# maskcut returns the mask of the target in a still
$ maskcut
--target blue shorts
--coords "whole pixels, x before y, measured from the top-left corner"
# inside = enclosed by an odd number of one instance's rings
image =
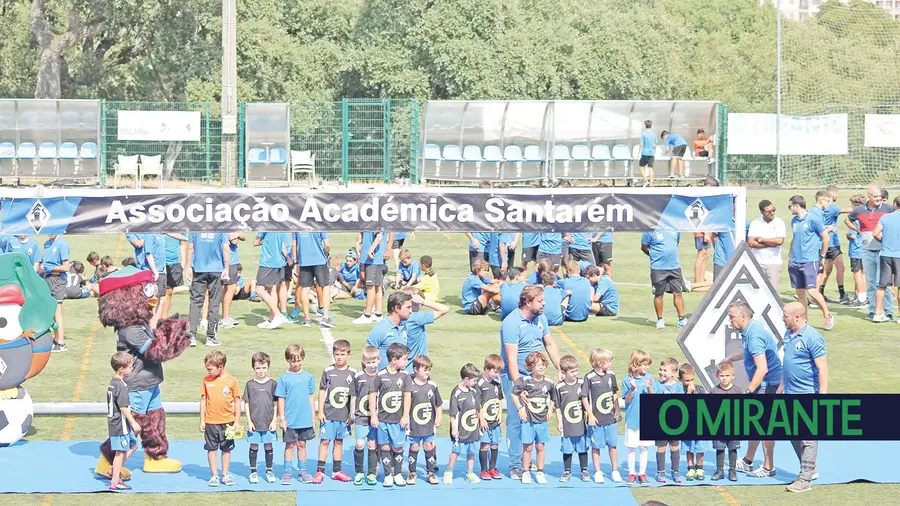
[[[704,453],[710,450],[710,445],[708,441],[691,440],[693,441],[682,441],[681,446],[682,451],[686,452],[695,453]]]
[[[521,422],[521,442],[526,445],[529,445],[535,443],[545,443],[549,441],[550,437],[549,430],[547,422],[538,423],[526,422]]]
[[[351,436],[350,427],[345,421],[336,421],[328,420],[320,425],[319,434],[320,440],[326,440],[330,441],[347,439]]]
[[[711,240],[710,242],[704,242],[704,239],[701,235],[700,237],[696,237],[694,238],[695,242],[695,249],[699,251],[701,250],[710,248],[711,244]]]
[[[433,434],[428,436],[412,436],[408,437],[409,443],[411,444],[420,445],[426,443],[435,443],[436,438]]]
[[[379,445],[389,445],[393,448],[402,448],[405,446],[407,438],[405,430],[401,427],[399,423],[387,423],[381,422],[377,429],[377,440]]]
[[[378,429],[368,425],[363,425],[355,424],[354,427],[354,433],[356,437],[356,441],[376,441],[378,434]]]
[[[599,426],[592,426],[588,425],[586,428],[586,437],[591,448],[597,449],[601,449],[605,447],[616,448],[618,438],[616,430],[616,423]]]
[[[247,439],[250,444],[267,444],[277,442],[277,431],[248,431],[247,435]]]
[[[586,436],[578,436],[576,437],[561,437],[561,453],[565,454],[582,453],[586,453],[588,448]]]
[[[121,452],[125,452],[134,447],[137,447],[137,441],[133,432],[130,432],[126,435],[122,436],[110,436],[110,442],[112,451]]]
[[[452,441],[451,448],[451,452],[460,455],[473,455],[477,454],[480,448],[480,442],[478,441],[468,442]]]
[[[483,431],[480,441],[482,444],[499,445],[499,444],[503,438],[500,423],[494,427],[487,430]]]
[[[819,269],[819,262],[811,262],[799,263],[791,261],[788,266],[788,271],[792,289],[812,289],[817,287],[817,277]]]
[[[145,415],[150,411],[155,410],[162,409],[161,395],[159,386],[158,385],[149,389],[129,393],[130,410],[134,413]]]

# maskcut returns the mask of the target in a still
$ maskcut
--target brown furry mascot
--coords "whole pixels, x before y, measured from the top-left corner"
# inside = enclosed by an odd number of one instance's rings
[[[129,352],[134,358],[133,373],[125,379],[129,391],[130,409],[135,419],[142,429],[140,436],[145,456],[143,471],[150,473],[176,473],[181,471],[181,462],[167,457],[166,419],[162,404],[159,387],[163,380],[162,363],[179,356],[190,344],[187,320],[176,317],[164,319],[158,322],[153,321],[154,307],[158,301],[155,282],[150,271],[143,271],[130,267],[124,267],[101,279],[99,290],[99,319],[104,326],[115,328],[117,338],[117,350]],[[95,473],[102,476],[110,476],[114,454],[108,438],[100,447],[101,453]],[[122,479],[129,479],[131,473],[123,468]]]

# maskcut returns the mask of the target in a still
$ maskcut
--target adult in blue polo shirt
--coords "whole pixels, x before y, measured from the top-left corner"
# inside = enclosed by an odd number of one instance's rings
[[[567,277],[557,283],[558,287],[569,293],[568,303],[564,312],[564,316],[567,321],[579,322],[584,321],[589,317],[592,303],[592,289],[590,281],[580,274],[581,268],[579,264],[571,260],[567,266]]]
[[[537,261],[538,248],[540,244],[541,234],[539,233],[522,233],[522,268],[523,272],[527,272],[527,269],[529,262],[536,263]]]
[[[412,312],[405,322],[407,337],[406,345],[410,351],[406,369],[410,374],[414,374],[413,359],[418,356],[428,355],[428,348],[426,326],[434,323],[449,312],[450,308],[443,304],[427,300],[415,293],[412,297]],[[421,311],[422,307],[428,307],[433,311]],[[403,292],[410,290],[415,291],[415,288],[403,288]]]
[[[67,284],[65,275],[69,270],[70,246],[60,235],[51,234],[44,245],[41,266],[52,295],[57,301],[55,319],[57,326],[51,352],[63,352],[67,351],[65,340],[62,304],[65,299],[65,291]]]
[[[157,307],[157,311],[161,311],[164,300],[166,296],[166,280],[165,261],[166,255],[165,236],[162,234],[144,234],[144,249],[148,262],[148,269],[156,272],[156,276],[157,291],[160,302]]]
[[[366,302],[363,314],[352,321],[355,324],[367,324],[376,322],[381,318],[380,314],[385,270],[384,254],[387,249],[390,236],[387,232],[360,232],[357,239],[357,245],[361,267],[365,282]]]
[[[527,376],[531,374],[525,367],[525,358],[532,352],[546,350],[553,365],[559,370],[559,351],[552,337],[547,320],[543,315],[544,302],[543,287],[532,285],[524,288],[520,297],[518,308],[503,319],[500,328],[500,355],[504,363],[504,369],[501,375],[501,382],[507,404],[507,413],[516,413],[516,407],[512,398],[512,388],[515,381],[521,376]],[[521,422],[517,416],[506,416],[506,422],[510,478],[521,479],[522,467]]]
[[[390,295],[387,302],[388,315],[374,325],[367,338],[366,345],[378,348],[381,359],[379,365],[379,370],[385,368],[388,362],[386,355],[387,348],[392,344],[397,343],[406,345],[408,340],[408,332],[405,324],[412,314],[412,295],[398,291]]]
[[[641,249],[650,259],[650,277],[654,295],[654,305],[657,317],[656,328],[661,330],[666,326],[663,317],[663,293],[673,293],[673,301],[678,317],[677,327],[682,328],[686,323],[682,293],[685,287],[678,255],[678,245],[680,241],[680,233],[673,230],[658,228],[651,232],[642,233]]]
[[[563,234],[559,232],[553,232],[549,233],[540,233],[540,242],[538,246],[537,261],[539,262],[546,259],[552,263],[554,271],[559,269],[562,260]]]
[[[274,329],[289,322],[287,317],[280,311],[282,299],[285,293],[280,292],[280,287],[284,281],[284,274],[288,258],[292,256],[291,245],[291,234],[279,232],[259,232],[254,240],[254,245],[260,248],[259,261],[256,282],[257,288],[256,293],[269,309],[269,314],[267,319],[257,324],[257,328]],[[286,298],[282,300],[286,307]]]
[[[783,318],[786,328],[784,339],[784,354],[782,388],[784,394],[828,394],[828,366],[824,336],[808,324],[806,307],[797,301],[784,306]],[[818,442],[810,440],[792,441],[792,445],[800,461],[800,473],[796,480],[787,487],[787,491],[804,492],[811,488],[810,484],[815,474]]]
[[[731,326],[741,332],[743,350],[726,357],[724,361],[731,362],[742,360],[750,383],[744,393],[754,393],[775,394],[782,379],[782,362],[778,353],[776,338],[762,322],[753,319],[753,310],[747,302],[737,302],[730,305],[728,311]],[[748,473],[750,477],[775,477],[774,462],[774,441],[763,441],[764,457],[764,465],[754,471],[751,466],[760,441],[749,441],[746,455],[737,465],[737,470]]]
[[[587,233],[571,233],[567,235],[566,240],[569,241],[568,249],[568,253],[575,261],[585,261],[594,262],[594,257],[590,240],[593,234]]]
[[[506,244],[502,240],[502,234],[497,232],[488,233],[488,241],[485,252],[494,278],[499,280],[508,269]]]
[[[879,253],[880,265],[880,276],[878,288],[876,292],[876,314],[872,320],[876,322],[885,322],[890,320],[884,313],[884,300],[886,291],[900,287],[900,196],[894,198],[893,205],[894,211],[880,217],[872,235],[881,242],[881,248]],[[898,292],[898,300],[900,300],[900,292]]]
[[[670,178],[684,176],[684,163],[683,158],[688,145],[687,141],[681,135],[663,130],[660,136],[663,141],[667,153],[671,153],[670,170]]]
[[[36,269],[42,260],[42,252],[37,242],[33,239],[26,235],[20,235],[15,237],[9,237],[5,245],[5,249],[0,249],[0,252],[9,253],[21,253],[25,255]]]
[[[614,243],[613,231],[607,230],[593,235],[591,238],[592,246],[592,251],[594,255],[594,264],[600,266],[604,266],[604,272],[610,277],[612,277],[613,245]]]
[[[827,304],[817,287],[818,273],[822,272],[829,241],[828,234],[825,230],[824,223],[807,211],[805,198],[799,195],[795,195],[790,199],[789,207],[793,216],[791,223],[793,233],[788,270],[792,286],[796,291],[799,301],[807,301],[807,294],[822,310],[825,322],[824,329],[831,330],[834,325],[834,316],[829,310]]]
[[[222,279],[228,277],[228,266],[230,259],[230,251],[228,235],[224,233],[190,233],[189,238],[189,256],[193,273],[190,290],[189,328],[192,338],[191,346],[196,346],[196,333],[200,322],[202,309],[207,293],[209,297],[207,317],[207,346],[217,346],[221,344],[217,338],[217,333],[219,317],[219,306],[221,302],[223,290]]]
[[[298,287],[295,299],[295,304],[299,302],[304,318],[302,326],[311,326],[309,303],[309,292],[311,288],[315,287],[322,315],[319,323],[321,327],[331,328],[335,326],[334,322],[329,318],[331,296],[328,263],[328,257],[330,253],[330,247],[328,233],[294,233],[292,247],[298,267]]]
[[[714,279],[718,279],[726,265],[733,255],[734,251],[734,244],[731,233],[728,231],[714,233]]]
[[[645,129],[640,134],[641,156],[639,162],[639,167],[643,181],[642,182],[643,186],[653,185],[654,179],[653,168],[657,139],[656,135],[652,132],[652,120],[645,120],[644,125]]]
[[[523,270],[517,267],[510,267],[506,274],[506,281],[500,285],[500,313],[501,321],[512,312],[518,308],[519,298],[523,289],[527,286]]]
[[[507,268],[512,267],[516,265],[517,233],[500,233],[500,241],[506,246],[507,252]]]
[[[471,268],[475,261],[479,259],[488,260],[488,256],[486,252],[490,238],[490,234],[486,232],[467,232],[466,235],[469,240],[469,263]]]
[[[146,234],[133,234],[126,234],[126,239],[133,247],[134,251],[135,267],[141,270],[150,270],[150,268],[146,256],[146,250],[144,247],[144,239]]]

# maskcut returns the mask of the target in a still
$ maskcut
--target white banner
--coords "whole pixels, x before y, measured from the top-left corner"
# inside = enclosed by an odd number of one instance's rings
[[[780,155],[846,155],[848,151],[848,118],[846,114],[832,114],[828,115],[800,117],[782,115],[780,125]],[[730,113],[728,117],[728,154],[765,155],[776,155],[776,114]]]
[[[201,113],[197,111],[118,111],[117,132],[119,140],[148,141],[190,141],[199,142],[201,137]]]
[[[865,147],[900,147],[900,114],[865,114]]]

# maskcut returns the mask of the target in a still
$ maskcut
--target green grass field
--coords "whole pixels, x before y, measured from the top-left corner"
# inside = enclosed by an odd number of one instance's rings
[[[612,368],[621,372],[632,348],[649,350],[655,361],[667,356],[685,360],[676,342],[675,314],[669,298],[666,302],[667,329],[655,330],[647,258],[640,252],[640,234],[618,233],[614,253],[614,274],[621,296],[620,317],[591,319],[552,330],[562,353],[576,356],[586,371],[589,350],[601,346],[611,349],[616,357]],[[433,376],[446,393],[458,379],[459,367],[470,361],[481,367],[485,355],[499,352],[498,316],[464,316],[459,309],[459,290],[468,267],[465,237],[461,234],[428,233],[406,241],[415,256],[432,254],[441,283],[443,300],[452,306],[451,313],[428,328],[429,346],[434,365]],[[45,372],[25,385],[35,402],[69,401],[102,402],[110,376],[109,359],[115,348],[113,332],[98,324],[96,299],[69,301],[64,306],[68,353],[54,355]],[[837,327],[826,335],[829,351],[832,391],[883,393],[897,390],[884,372],[893,370],[892,356],[881,351],[891,348],[896,331],[864,322],[865,312],[837,306]],[[330,361],[318,327],[305,328],[293,324],[271,332],[254,327],[268,313],[264,305],[241,300],[233,306],[233,316],[241,322],[240,327],[219,332],[229,359],[227,369],[243,383],[251,377],[250,356],[261,349],[273,356],[273,376],[280,374],[284,367],[283,352],[287,344],[300,343],[306,350],[306,368],[317,378]],[[788,498],[782,487],[747,486],[638,489],[633,492],[638,501],[656,499],[672,504],[774,504],[788,502],[821,506],[863,502],[900,493],[900,485],[853,484],[816,487],[812,493]],[[86,416],[38,416],[28,440],[102,440],[107,436],[105,418]],[[203,357],[207,350],[203,346],[191,349],[165,366],[164,401],[198,401],[198,385],[204,373]],[[148,495],[113,497],[107,495],[39,496],[0,495],[0,505],[55,504],[59,505],[116,504],[153,504],[161,498]],[[353,344],[353,362],[356,366],[370,326],[351,325],[350,320],[361,313],[362,301],[344,301],[334,307],[337,326],[332,332],[334,339],[346,338]],[[117,261],[134,253],[122,235],[71,236],[72,259],[83,259],[90,250],[115,256]],[[243,504],[263,500],[268,504],[294,504],[294,493],[257,495],[233,494],[190,494],[193,504]],[[198,416],[169,416],[168,433],[170,439],[198,439],[197,452],[203,452]],[[756,201],[768,197],[779,209],[779,216],[788,221],[784,205],[793,191],[750,191],[748,217],[757,217]],[[249,241],[239,247],[246,277],[255,277],[258,252]],[[695,256],[692,240],[686,236],[680,248],[683,271],[690,277]],[[333,255],[341,255],[356,241],[353,234],[334,234],[331,239]],[[799,468],[795,455],[777,455],[776,464],[785,469]],[[187,315],[187,295],[177,295],[173,304],[174,311]],[[685,294],[687,312],[698,306],[703,294]],[[790,294],[786,272],[779,289],[782,294]],[[821,326],[821,313],[811,313],[812,324]],[[854,290],[848,267],[847,290]],[[182,500],[187,496],[173,494],[165,499]]]

